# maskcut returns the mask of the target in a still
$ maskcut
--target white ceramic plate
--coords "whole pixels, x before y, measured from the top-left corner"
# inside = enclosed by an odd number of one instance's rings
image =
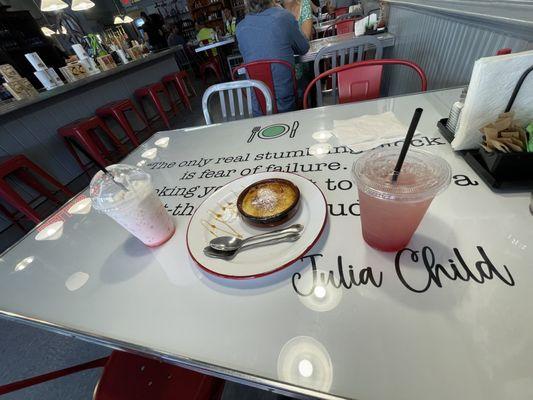
[[[307,179],[295,174],[276,172],[257,174],[241,178],[229,183],[214,193],[203,202],[191,218],[187,232],[187,244],[190,255],[200,267],[210,273],[227,278],[238,279],[255,278],[270,274],[291,265],[308,251],[318,240],[326,222],[327,210],[325,197],[318,187]],[[274,228],[258,228],[250,226],[242,220],[236,208],[236,202],[239,194],[248,186],[258,181],[273,178],[282,178],[292,182],[300,189],[300,205],[297,214],[291,219],[282,225]],[[261,233],[270,230],[283,228],[296,223],[304,225],[304,230],[300,239],[295,242],[280,243],[273,245],[245,250],[237,254],[235,258],[229,261],[207,257],[202,251],[213,237],[230,235],[234,236],[238,233],[245,237]]]

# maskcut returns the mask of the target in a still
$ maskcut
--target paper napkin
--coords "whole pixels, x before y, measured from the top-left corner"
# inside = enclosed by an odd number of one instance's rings
[[[481,128],[497,119],[498,115],[503,113],[516,84],[523,73],[527,68],[533,65],[533,50],[513,54],[482,58],[475,62],[464,106],[461,113],[459,125],[451,146],[456,150],[462,150],[479,148],[482,141]],[[511,110],[515,113],[515,119],[522,124],[528,123],[533,113],[533,73],[531,73],[524,82]]]
[[[407,132],[408,127],[399,121],[393,112],[388,111],[377,115],[365,115],[360,117],[344,120],[334,120],[333,134],[337,137],[341,145],[347,146],[355,151],[365,151],[379,146],[383,144],[392,143],[404,139]],[[414,135],[421,134],[417,130]]]

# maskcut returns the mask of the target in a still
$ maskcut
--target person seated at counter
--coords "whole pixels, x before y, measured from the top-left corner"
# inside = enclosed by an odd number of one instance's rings
[[[197,35],[196,36],[198,42],[203,43],[205,42],[203,41],[214,42],[215,40],[215,32],[216,31],[211,28],[206,26],[205,22],[202,20],[198,20],[196,24]],[[211,50],[213,56],[216,56],[218,54],[215,48]]]
[[[309,49],[309,42],[299,29],[298,23],[294,16],[286,10],[275,5],[274,0],[247,0],[247,15],[237,26],[236,34],[239,48],[245,63],[262,60],[277,59],[286,61],[294,66],[294,55],[304,55]],[[273,65],[272,69],[278,112],[285,112],[295,110],[297,105],[293,90],[292,77],[290,71],[282,65]],[[254,115],[261,115],[258,103],[254,100]]]
[[[184,37],[182,36],[180,26],[176,24],[172,24],[170,27],[170,33],[167,38],[167,43],[169,47],[181,45],[185,45],[186,41]]]

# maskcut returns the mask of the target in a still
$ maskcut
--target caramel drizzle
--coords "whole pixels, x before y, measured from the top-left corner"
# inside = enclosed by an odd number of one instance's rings
[[[231,230],[232,231],[228,231],[213,224],[206,220],[202,220],[201,222],[204,227],[213,235],[218,238],[218,236],[215,231],[218,230],[227,234],[237,236],[238,238],[242,238],[243,236],[224,221],[218,220],[217,221],[223,224]]]

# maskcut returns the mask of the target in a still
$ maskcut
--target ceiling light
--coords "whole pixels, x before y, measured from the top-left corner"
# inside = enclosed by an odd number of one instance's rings
[[[74,11],[83,11],[91,8],[95,6],[94,2],[90,0],[72,0],[71,9]]]
[[[57,11],[68,7],[68,4],[61,0],[41,0],[41,5],[40,10],[46,12]]]
[[[123,22],[126,23],[130,23],[134,21],[131,17],[126,15],[124,18]]]
[[[124,23],[124,21],[120,16],[116,16],[114,19],[113,23],[115,24],[115,25]]]

